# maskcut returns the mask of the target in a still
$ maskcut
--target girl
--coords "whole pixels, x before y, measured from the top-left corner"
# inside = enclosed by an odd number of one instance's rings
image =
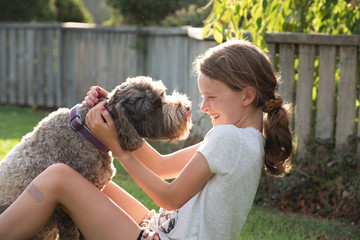
[[[109,114],[103,106],[105,102],[100,102],[87,114],[86,124],[100,140],[106,144],[136,182],[161,208],[159,213],[150,211],[111,181],[102,192],[97,189],[76,172],[65,165],[57,164],[50,167],[37,177],[17,200],[0,217],[0,239],[25,239],[35,234],[48,220],[56,206],[63,208],[79,227],[86,239],[210,239],[238,239],[242,228],[253,202],[263,165],[270,174],[280,176],[289,172],[291,164],[292,140],[286,109],[282,105],[282,99],[274,93],[278,81],[268,58],[263,51],[247,41],[238,40],[224,43],[210,49],[196,59],[194,65],[198,73],[198,87],[204,98],[200,109],[212,118],[213,127],[201,143],[168,155],[161,155],[145,141],[140,149],[131,153],[123,151],[118,144],[113,122]],[[84,105],[94,105],[98,98],[106,96],[108,92],[98,87],[92,87],[84,101]],[[170,184],[163,179],[175,178]]]

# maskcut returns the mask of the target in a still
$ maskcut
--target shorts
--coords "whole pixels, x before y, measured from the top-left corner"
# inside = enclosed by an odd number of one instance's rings
[[[150,233],[147,235],[151,235],[152,232],[156,232],[153,238],[142,238],[145,240],[153,240],[151,239],[158,240],[171,240],[167,237],[166,233],[167,233],[165,229],[164,228],[166,225],[168,228],[168,223],[171,218],[171,216],[176,215],[177,217],[177,210],[176,212],[170,211],[172,212],[168,212],[163,209],[160,209],[160,214],[156,214],[155,210],[151,210],[145,217],[143,221],[139,224],[140,226],[144,231]],[[166,215],[163,213],[166,212]]]

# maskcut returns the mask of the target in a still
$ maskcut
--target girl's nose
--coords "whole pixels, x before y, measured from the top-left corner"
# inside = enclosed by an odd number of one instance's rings
[[[201,104],[200,110],[202,111],[200,112],[206,113],[208,110],[207,104],[205,99],[204,99]]]

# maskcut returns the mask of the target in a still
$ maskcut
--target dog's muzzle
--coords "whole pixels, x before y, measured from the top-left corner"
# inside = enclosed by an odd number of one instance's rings
[[[192,109],[190,107],[186,107],[186,108],[188,111],[185,115],[186,121],[190,121],[192,117]]]

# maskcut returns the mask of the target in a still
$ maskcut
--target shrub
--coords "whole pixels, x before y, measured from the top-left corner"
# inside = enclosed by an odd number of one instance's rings
[[[186,8],[182,8],[176,11],[175,13],[168,16],[161,22],[162,25],[166,27],[182,26],[186,26],[201,27],[204,25],[203,22],[210,13],[211,8],[200,8],[196,5],[195,4],[191,4]]]
[[[181,8],[187,9],[189,5],[194,4],[197,6],[202,6],[206,4],[207,0],[181,0],[177,1],[159,0],[121,0],[123,1],[115,0],[106,0],[107,5],[112,8],[112,19],[106,22],[111,25],[120,24],[152,25],[159,25],[163,19],[170,15],[174,14],[176,10],[183,9]]]
[[[62,22],[85,22],[89,23],[94,21],[93,20],[92,16],[87,9],[86,9],[81,0],[56,0],[57,16],[56,20]]]
[[[179,6],[178,3],[180,1],[156,0],[124,0],[120,1],[116,0],[107,0],[107,5],[113,8],[113,10],[119,14],[123,17],[123,23],[130,24],[147,25],[159,22],[166,16],[170,13],[174,12]]]
[[[0,21],[50,21],[55,19],[56,14],[56,10],[54,4],[48,0],[29,0],[25,1],[21,0],[0,0]]]
[[[25,1],[21,0],[0,0],[0,21],[34,21],[38,22],[43,21],[59,21],[88,22],[92,22],[92,18],[91,14],[87,11],[83,4],[82,0],[29,0]]]
[[[260,183],[258,193],[256,197],[256,202],[265,205],[275,207],[281,210],[290,211],[306,214],[310,214],[314,216],[329,219],[338,219],[347,222],[351,222],[355,224],[360,224],[360,190],[359,157],[356,153],[356,137],[349,138],[349,145],[343,149],[335,151],[333,142],[320,142],[313,139],[309,141],[306,153],[304,158],[295,161],[293,171],[287,176],[283,178],[274,178],[263,173]]]

